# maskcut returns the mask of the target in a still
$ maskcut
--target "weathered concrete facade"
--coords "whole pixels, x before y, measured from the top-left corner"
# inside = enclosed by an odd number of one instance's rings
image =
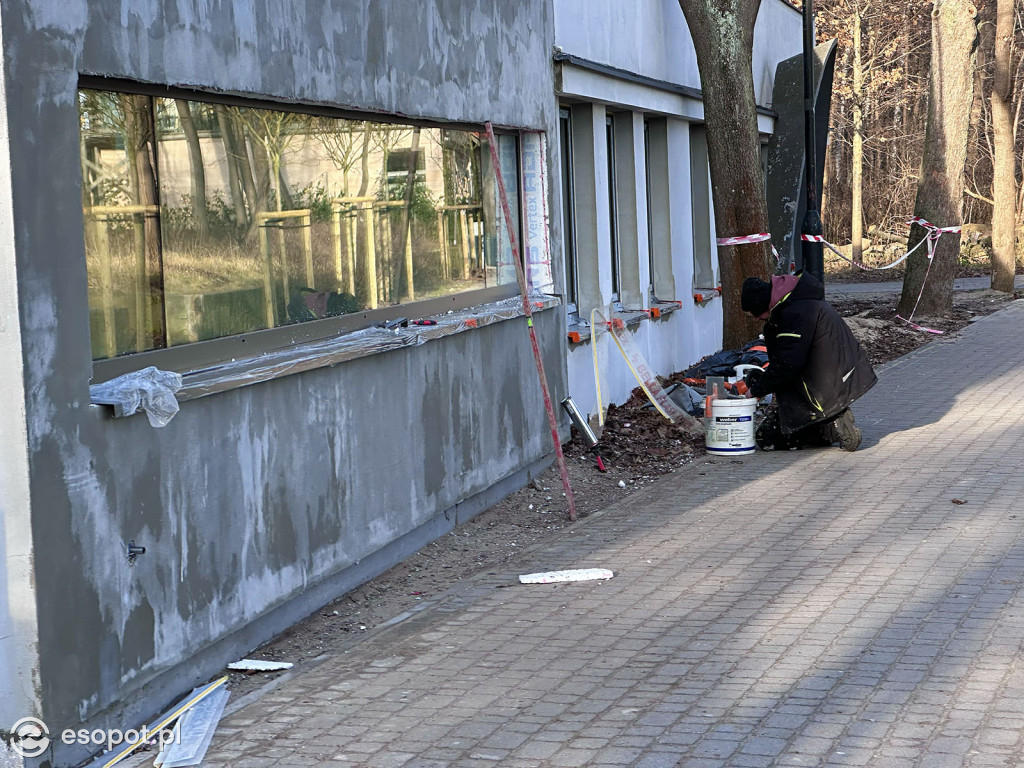
[[[0,660],[0,719],[0,727],[7,727],[38,708],[38,638],[32,565],[32,543],[29,496],[29,468],[26,429],[25,391],[17,285],[10,171],[9,136],[6,111],[0,108],[0,361],[0,397],[6,405],[0,411],[0,434],[3,438],[0,459]],[[5,103],[4,61],[0,59],[0,107]],[[0,27],[0,45],[3,39],[3,31]]]
[[[506,321],[432,342],[190,401],[167,427],[156,431],[141,417],[118,419],[88,401],[91,370],[79,150],[78,79],[84,75],[444,121],[553,131],[557,120],[550,56],[554,28],[548,0],[438,0],[432,3],[372,0],[301,3],[278,0],[21,0],[0,6],[7,123],[0,160],[0,391],[5,395],[3,468],[0,478],[0,552],[5,552],[7,584],[0,567],[0,713],[8,719],[36,714],[54,731],[75,726],[130,727],[229,661],[330,599],[389,566],[525,479],[551,449],[523,319]],[[565,396],[564,317],[553,309],[537,317],[553,396]],[[59,743],[45,758],[62,767],[87,756]],[[130,567],[124,549],[132,539],[148,551]],[[38,689],[31,684],[38,654]]]

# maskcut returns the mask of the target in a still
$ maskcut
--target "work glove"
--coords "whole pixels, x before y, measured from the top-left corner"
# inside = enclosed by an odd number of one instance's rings
[[[753,369],[747,372],[743,381],[751,397],[761,397],[768,393],[763,388],[763,381],[764,371]]]

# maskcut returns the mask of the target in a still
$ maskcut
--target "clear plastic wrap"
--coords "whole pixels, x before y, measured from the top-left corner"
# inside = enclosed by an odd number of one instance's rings
[[[113,405],[117,416],[129,416],[141,410],[145,411],[149,421],[153,427],[164,427],[180,409],[176,395],[182,388],[183,380],[180,374],[150,366],[141,370],[128,373],[97,385],[89,386],[91,403]]]
[[[395,349],[420,345],[425,342],[523,315],[522,298],[517,297],[435,316],[427,320],[392,321],[395,327],[373,327],[314,342],[289,347],[257,356],[223,363],[203,370],[186,373],[180,399],[194,399],[218,392],[270,380],[305,371],[334,365],[345,361]],[[537,295],[530,297],[532,307],[537,310],[559,304],[559,299]]]

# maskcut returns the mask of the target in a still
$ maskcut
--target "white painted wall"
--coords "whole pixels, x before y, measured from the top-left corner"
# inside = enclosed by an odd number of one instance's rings
[[[700,79],[690,33],[677,0],[635,0],[631,4],[617,0],[554,0],[555,44],[568,54],[673,84],[700,89]],[[755,27],[753,76],[757,104],[770,104],[775,67],[778,62],[802,51],[800,13],[782,0],[763,0]]]
[[[555,42],[565,53],[671,83],[699,88],[700,82],[692,40],[677,0],[635,0],[629,3],[618,0],[554,0]]]
[[[701,101],[671,89],[675,86],[701,87],[692,40],[677,0],[638,0],[628,5],[615,0],[554,0],[555,42],[563,53],[664,83],[645,83],[565,63],[561,71],[561,97],[567,101],[588,102],[586,126],[574,123],[574,136],[585,130],[590,141],[575,141],[574,162],[595,189],[587,196],[597,207],[588,218],[582,206],[577,178],[577,228],[583,227],[586,235],[577,238],[581,320],[588,321],[591,306],[607,307],[612,299],[607,268],[608,217],[606,159],[603,132],[605,112],[617,113],[633,124],[632,148],[638,161],[631,166],[619,159],[619,172],[630,171],[630,188],[639,196],[646,195],[642,132],[644,115],[667,116],[667,152],[651,162],[665,162],[667,173],[652,170],[652,176],[668,177],[666,185],[651,192],[659,198],[653,208],[661,233],[654,240],[667,243],[668,257],[654,266],[657,299],[682,301],[682,307],[660,321],[643,321],[631,331],[652,369],[663,375],[680,371],[722,346],[722,306],[719,297],[701,305],[694,302],[689,125],[704,120]],[[592,416],[598,412],[592,345],[596,344],[601,377],[601,407],[626,402],[637,383],[609,334],[601,332],[591,344],[570,345],[568,356],[569,389],[580,410]],[[755,28],[752,72],[757,104],[769,107],[777,62],[801,52],[801,15],[783,0],[763,0]],[[646,211],[646,200],[623,200],[620,186],[619,207],[629,206],[638,218],[633,247],[622,250],[641,262],[622,271],[638,274],[644,286],[648,285]],[[774,128],[770,115],[758,115],[759,130],[766,134]],[[645,288],[640,309],[650,304]],[[583,151],[593,152],[590,158],[580,157]],[[617,143],[617,153],[627,148]],[[637,308],[631,300],[625,308]],[[715,237],[712,211],[711,230]]]
[[[4,403],[0,411],[0,523],[0,728],[10,728],[19,718],[40,715],[36,687],[38,680],[38,636],[33,569],[24,379],[15,259],[9,138],[4,65],[4,59],[0,56],[0,402]],[[0,51],[2,47],[2,30],[0,26]]]

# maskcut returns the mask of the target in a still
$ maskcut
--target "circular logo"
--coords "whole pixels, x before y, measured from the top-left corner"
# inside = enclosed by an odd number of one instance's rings
[[[32,758],[39,756],[48,748],[50,742],[48,728],[41,720],[31,717],[26,717],[16,722],[11,729],[12,738],[11,747],[15,753],[23,757]]]

